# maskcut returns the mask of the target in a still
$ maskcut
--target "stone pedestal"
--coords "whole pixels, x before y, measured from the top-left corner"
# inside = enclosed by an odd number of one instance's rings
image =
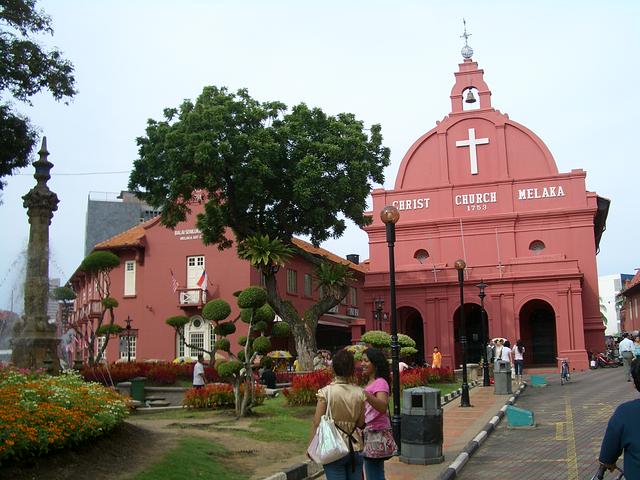
[[[57,354],[57,349],[60,339],[53,336],[49,337],[37,336],[21,336],[12,340],[12,355],[13,363],[17,366],[30,369],[45,368],[51,374],[58,374],[60,370],[60,366]]]

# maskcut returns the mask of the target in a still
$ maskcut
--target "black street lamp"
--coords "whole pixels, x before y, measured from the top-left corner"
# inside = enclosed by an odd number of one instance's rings
[[[479,289],[479,296],[481,303],[481,335],[482,351],[481,349],[483,363],[482,367],[483,373],[483,386],[487,387],[490,386],[490,379],[487,353],[488,332],[485,331],[485,322],[487,322],[487,315],[484,307],[485,289],[488,285],[481,279],[480,283],[475,286]]]
[[[130,362],[131,358],[130,337],[131,339],[131,325],[132,319],[128,316],[126,320],[125,319],[126,325],[125,329],[126,329],[127,334],[126,332],[127,340],[127,362]]]
[[[377,322],[377,329],[383,331],[383,314],[384,300],[381,296],[374,299],[374,307],[375,305],[374,315]]]
[[[467,372],[467,345],[466,330],[464,310],[464,292],[463,288],[464,280],[464,271],[466,264],[464,260],[460,259],[455,261],[454,267],[457,270],[460,295],[460,339],[462,350],[462,376],[461,399],[460,407],[471,407],[470,402],[468,381]]]
[[[395,242],[395,227],[400,215],[398,209],[392,206],[385,206],[382,210],[380,216],[386,227],[386,239],[388,244],[389,254],[390,290],[391,332],[391,345],[393,386],[392,390],[393,398],[393,414],[391,420],[393,435],[400,454],[401,444],[401,418],[400,414],[399,351],[397,324],[395,273],[394,246]]]

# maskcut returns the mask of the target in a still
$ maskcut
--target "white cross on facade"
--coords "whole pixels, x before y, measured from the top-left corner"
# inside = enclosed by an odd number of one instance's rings
[[[468,130],[469,136],[468,140],[462,140],[456,141],[456,147],[470,147],[470,167],[472,175],[478,175],[478,170],[477,157],[476,146],[478,145],[489,144],[489,138],[483,138],[475,139],[475,128],[469,128]]]

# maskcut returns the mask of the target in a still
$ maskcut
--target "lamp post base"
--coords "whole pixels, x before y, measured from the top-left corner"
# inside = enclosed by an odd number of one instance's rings
[[[461,402],[460,407],[471,407],[470,400],[469,390],[469,386],[467,382],[463,382],[461,388]]]
[[[483,386],[486,387],[490,386],[490,379],[489,366],[487,361],[485,360],[482,367],[483,373]]]

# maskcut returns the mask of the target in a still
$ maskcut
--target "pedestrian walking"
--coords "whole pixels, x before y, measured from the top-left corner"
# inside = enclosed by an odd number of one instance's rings
[[[350,379],[355,375],[355,362],[353,354],[344,349],[337,352],[333,358],[332,365],[335,376],[334,380],[328,385],[319,390],[317,394],[317,404],[311,431],[312,440],[320,423],[321,418],[327,411],[329,398],[331,415],[335,424],[349,448],[349,454],[323,466],[325,474],[327,480],[362,480],[363,459],[362,455],[363,443],[359,428],[363,428],[365,424],[365,396],[363,390],[359,387],[350,383]]]
[[[368,378],[368,383],[364,389],[366,399],[365,412],[366,427],[364,433],[364,467],[367,480],[385,480],[384,462],[398,452],[394,441],[388,411],[390,386],[390,378],[389,365],[385,356],[380,350],[373,348],[368,348],[362,355],[361,363],[364,377]]]
[[[634,351],[635,359],[636,359],[640,358],[640,335],[639,335],[635,337],[634,342]]]
[[[617,460],[624,449],[624,476],[628,479],[640,479],[640,429],[633,427],[634,419],[640,418],[640,398],[618,405],[608,423],[602,443],[599,457],[599,461],[613,471]],[[630,367],[631,374],[636,390],[640,391],[640,360],[634,360]]]
[[[516,342],[516,346],[513,350],[513,356],[515,368],[515,377],[518,382],[522,381],[523,370],[524,360],[524,355],[525,349],[523,341],[520,339]]]
[[[631,381],[631,373],[630,371],[631,363],[635,356],[634,351],[634,343],[629,337],[628,333],[623,333],[623,339],[619,345],[619,351],[621,356],[622,356],[626,380],[629,382]]]

